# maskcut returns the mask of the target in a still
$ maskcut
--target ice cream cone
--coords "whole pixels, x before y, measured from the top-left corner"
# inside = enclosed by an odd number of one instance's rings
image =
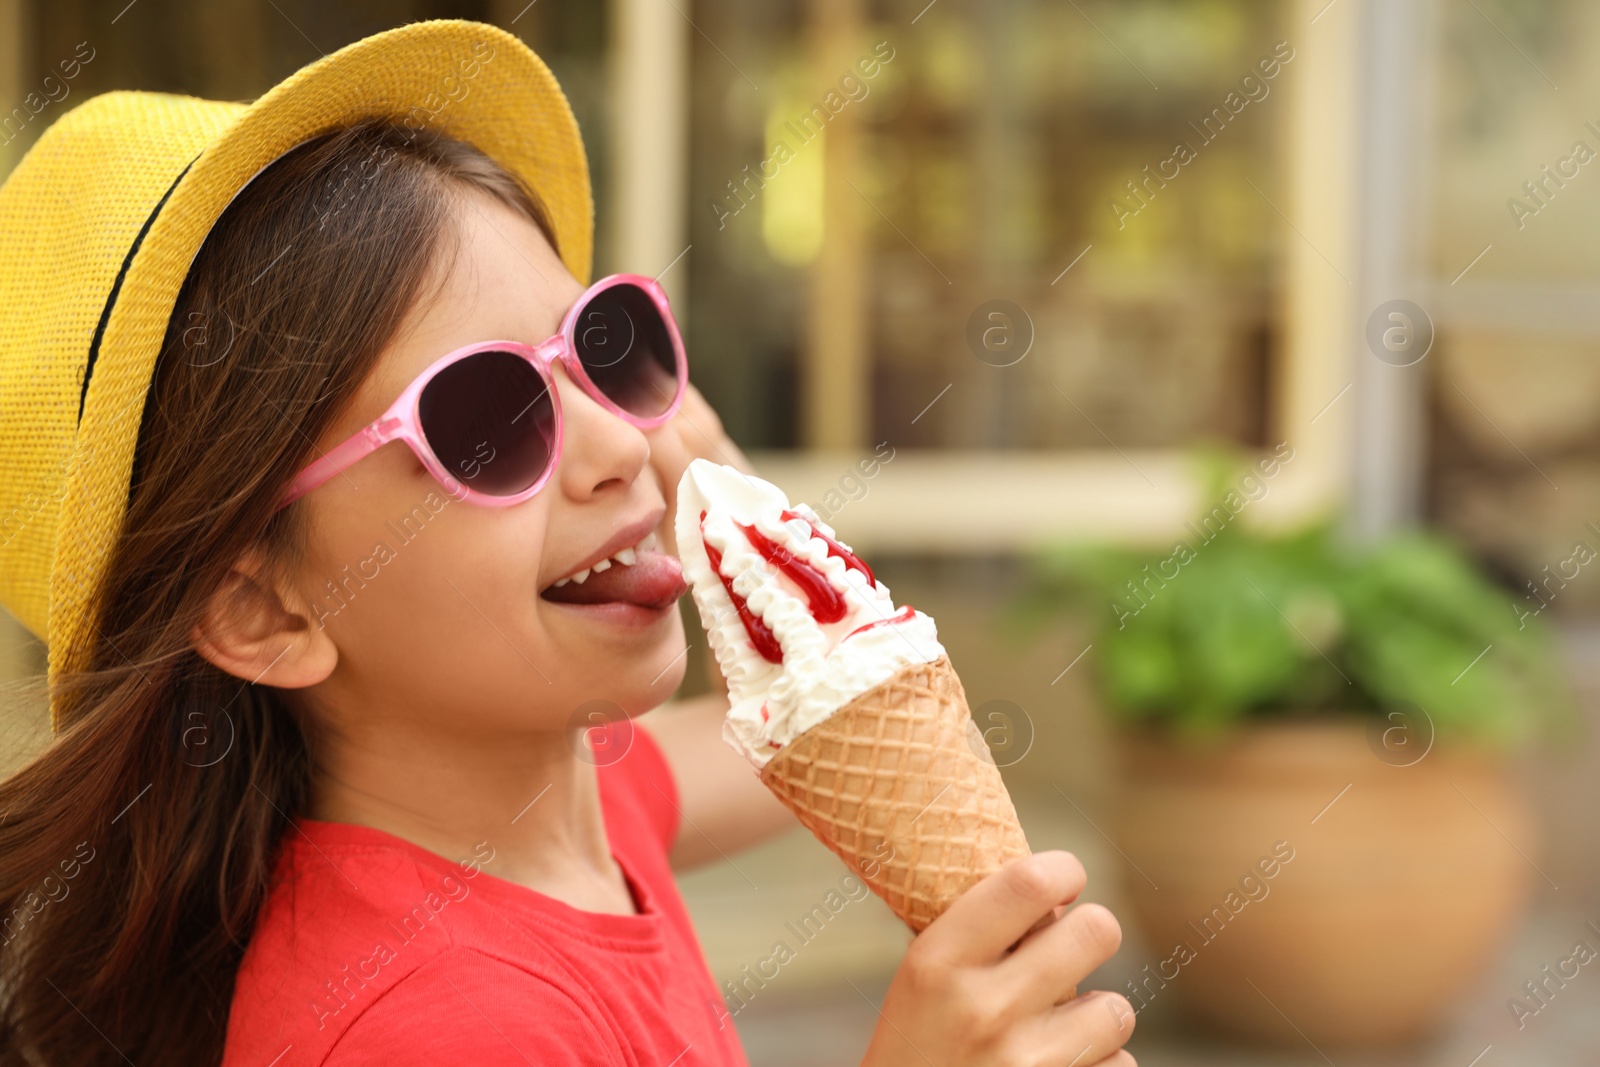
[[[822,843],[837,854],[917,933],[927,926],[958,896],[1007,861],[1031,852],[1006,787],[970,712],[960,680],[944,654],[931,662],[909,664],[880,685],[860,694],[776,752],[760,772],[761,779]]]
[[[916,933],[927,927],[961,894],[1010,860],[1031,852],[1004,784],[970,711],[931,617],[909,605],[895,605],[889,590],[814,509],[788,500],[778,487],[733,468],[696,458],[680,480],[675,525],[680,556],[719,667],[729,684],[730,709],[723,726],[723,738],[756,768],[762,780],[817,838],[846,862]]]

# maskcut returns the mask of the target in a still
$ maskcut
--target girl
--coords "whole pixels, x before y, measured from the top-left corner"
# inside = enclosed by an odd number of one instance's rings
[[[82,324],[85,357],[60,332],[23,343],[33,320],[9,330],[2,392],[15,417],[0,419],[9,455],[63,418],[69,472],[56,509],[43,508],[8,532],[4,592],[12,612],[42,631],[30,589],[49,589],[50,696],[58,737],[0,788],[0,1062],[11,1064],[742,1064],[745,1061],[674,884],[671,871],[723,856],[790,826],[787,814],[721,739],[722,694],[652,713],[680,684],[686,636],[675,604],[685,589],[672,544],[674,489],[697,455],[749,467],[685,371],[685,352],[656,284],[619,275],[587,287],[587,190],[523,160],[542,151],[582,176],[581,144],[547,71],[518,40],[486,25],[421,23],[376,36],[312,65],[241,113],[217,120],[209,102],[96,97],[47,133],[0,191],[10,279],[32,272],[38,301],[80,301],[91,288],[100,315],[60,316]],[[1117,924],[1104,909],[1087,904],[1060,915],[1085,883],[1065,852],[1044,852],[1009,865],[971,891],[912,943],[863,1062],[870,1065],[1133,1062],[1121,1051],[1133,1014],[1116,995],[1069,992],[1118,946]],[[153,204],[132,194],[107,197],[104,228],[141,221],[109,289],[50,280],[105,265],[57,232],[72,216],[26,217],[52,190],[88,201],[106,183],[134,187],[155,159],[178,175]],[[160,344],[126,421],[108,413],[140,323],[151,320]],[[91,624],[75,627],[80,532],[115,513],[105,564],[92,572]],[[132,464],[115,492],[88,492],[122,425]],[[444,70],[470,87],[423,106],[418,81]],[[77,360],[63,403],[44,402],[66,377],[40,368]],[[123,145],[85,171],[79,151]],[[22,552],[50,530],[55,552]]]

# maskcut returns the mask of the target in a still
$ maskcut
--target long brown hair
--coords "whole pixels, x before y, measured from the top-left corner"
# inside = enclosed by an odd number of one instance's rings
[[[48,748],[0,785],[0,1064],[218,1064],[237,970],[269,883],[278,838],[309,798],[316,733],[279,692],[220,671],[193,651],[188,634],[240,555],[255,546],[274,574],[289,574],[303,556],[307,533],[300,507],[274,513],[275,503],[322,433],[340,416],[426,287],[431,265],[453,250],[452,204],[469,187],[487,192],[528,217],[556,244],[537,196],[469,144],[379,120],[368,120],[309,141],[274,162],[241,191],[207,236],[176,301],[156,368],[137,442],[127,517],[108,566],[91,669],[59,682],[63,728]]]

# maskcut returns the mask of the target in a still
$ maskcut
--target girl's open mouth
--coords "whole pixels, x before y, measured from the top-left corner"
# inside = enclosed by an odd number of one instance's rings
[[[590,567],[558,579],[540,592],[541,598],[554,603],[590,608],[608,609],[605,614],[617,616],[616,621],[626,621],[631,618],[646,621],[675,604],[688,590],[679,559],[659,549],[655,533],[650,533],[635,545],[620,550]]]

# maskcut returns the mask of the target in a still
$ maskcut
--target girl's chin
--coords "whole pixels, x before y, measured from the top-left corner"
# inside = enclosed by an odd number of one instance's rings
[[[559,647],[565,646],[567,666],[579,672],[585,686],[593,686],[598,677],[604,677],[609,688],[636,694],[641,712],[661,703],[678,689],[686,670],[686,637],[677,601],[656,609],[624,602],[574,604],[545,601],[554,614],[547,615],[542,626]]]

